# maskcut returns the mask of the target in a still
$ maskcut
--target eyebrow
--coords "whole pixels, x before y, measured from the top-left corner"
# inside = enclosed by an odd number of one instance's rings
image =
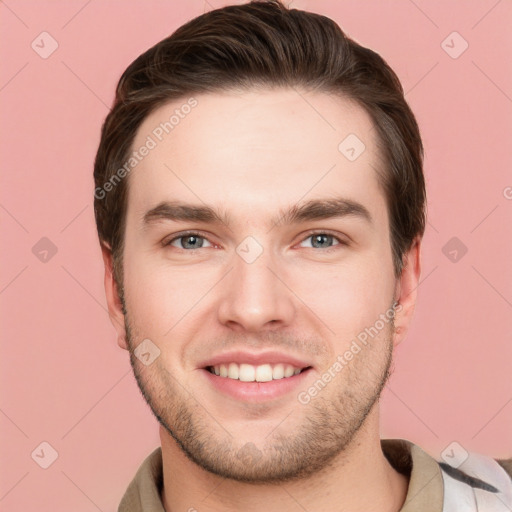
[[[344,198],[338,197],[336,198],[314,199],[300,204],[296,204],[286,209],[281,209],[277,216],[270,220],[270,225],[274,227],[295,224],[307,221],[323,220],[331,218],[353,217],[358,218],[371,225],[373,220],[369,210],[359,202]],[[199,222],[211,224],[223,224],[229,227],[231,223],[229,215],[210,206],[185,203],[178,201],[163,201],[145,213],[142,219],[144,229],[154,223],[161,221],[182,221]]]

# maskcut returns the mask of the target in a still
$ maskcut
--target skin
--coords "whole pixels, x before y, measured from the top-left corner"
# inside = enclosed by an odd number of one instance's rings
[[[113,273],[110,248],[103,247],[106,296],[120,347],[131,351],[131,361],[139,386],[160,424],[164,474],[163,501],[166,511],[286,511],[399,510],[406,498],[408,479],[391,468],[380,447],[378,397],[388,377],[393,349],[405,336],[413,314],[420,273],[420,239],[416,240],[404,258],[405,268],[398,280],[394,277],[386,201],[375,170],[382,166],[370,117],[353,102],[323,93],[281,89],[197,95],[198,105],[138,165],[130,175],[124,256],[125,317]],[[257,352],[274,349],[295,355],[313,366],[304,385],[286,396],[258,404],[232,399],[212,388],[198,365],[207,358],[233,348]],[[371,214],[372,224],[355,215],[273,226],[269,220],[296,203],[340,196],[362,203]],[[299,402],[297,394],[314,384],[350,346],[357,335],[373,324],[397,300],[400,304],[393,323],[389,322],[307,405]],[[164,200],[211,206],[228,215],[231,224],[164,220],[143,225],[144,214]],[[161,106],[142,123],[132,147],[140,147],[153,130],[186,100]],[[367,148],[355,161],[349,161],[337,148],[349,133],[355,133]],[[149,339],[161,350],[158,358],[146,367],[132,353],[143,339]],[[248,235],[256,239],[264,251],[253,263],[247,263],[235,250]],[[165,245],[186,230],[200,231],[203,239],[182,238]],[[335,236],[315,245],[310,230]]]

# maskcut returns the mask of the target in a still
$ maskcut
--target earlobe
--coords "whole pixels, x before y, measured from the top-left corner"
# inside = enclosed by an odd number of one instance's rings
[[[421,238],[417,237],[413,242],[410,249],[403,257],[404,264],[401,275],[398,279],[395,291],[395,299],[398,304],[395,309],[395,317],[394,322],[395,328],[393,338],[394,345],[397,346],[405,337],[412,319],[416,303],[417,293],[421,271],[421,257],[420,253],[421,245]]]
[[[104,276],[104,283],[109,315],[112,323],[117,333],[118,343],[121,348],[128,350],[128,345],[126,337],[125,321],[122,304],[120,298],[117,285],[114,278],[113,271],[113,261],[111,248],[106,243],[102,242],[101,247],[104,264],[105,273]]]

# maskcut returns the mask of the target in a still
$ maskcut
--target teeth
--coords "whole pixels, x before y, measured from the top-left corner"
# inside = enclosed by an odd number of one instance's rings
[[[256,381],[261,382],[267,382],[272,380],[273,378],[273,373],[271,365],[267,364],[263,365],[261,365],[256,367],[255,378]]]
[[[302,369],[286,364],[279,363],[274,365],[266,364],[255,366],[248,364],[239,364],[233,363],[217,365],[209,368],[210,372],[218,376],[225,377],[246,382],[267,382],[272,380],[276,380],[284,378],[288,378],[301,373]]]
[[[232,379],[238,379],[239,377],[239,368],[238,364],[234,363],[230,363],[229,366],[228,377]]]
[[[282,379],[284,376],[284,365],[282,364],[278,364],[274,366],[273,371],[273,379]]]
[[[251,382],[255,380],[255,373],[256,375],[255,367],[251,365],[247,364],[241,364],[239,368],[239,380],[242,381],[247,382]]]
[[[290,377],[293,375],[294,375],[294,370],[295,370],[292,366],[288,365],[286,365],[284,371],[284,376],[285,378]]]

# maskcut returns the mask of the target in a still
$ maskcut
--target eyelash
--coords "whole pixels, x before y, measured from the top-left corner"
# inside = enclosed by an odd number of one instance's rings
[[[301,241],[302,242],[313,236],[318,235],[326,235],[332,237],[339,243],[335,245],[327,248],[322,249],[318,249],[314,247],[310,248],[320,250],[325,253],[328,253],[336,249],[339,245],[346,246],[348,245],[348,243],[334,234],[324,230],[313,230],[306,235]],[[169,240],[164,242],[163,245],[165,247],[171,246],[171,243],[181,238],[185,238],[190,236],[194,236],[206,239],[211,243],[207,236],[203,233],[196,231],[187,231],[176,236]],[[199,249],[186,249],[173,247],[176,249],[186,252],[193,252]]]

